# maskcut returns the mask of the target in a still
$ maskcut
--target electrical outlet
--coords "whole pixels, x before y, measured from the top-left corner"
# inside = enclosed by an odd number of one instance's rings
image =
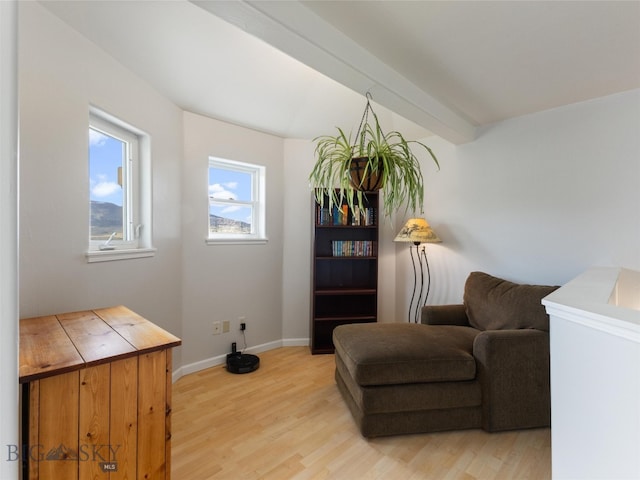
[[[218,335],[222,333],[222,325],[220,321],[215,321],[212,323],[213,331],[213,335]]]
[[[246,322],[245,324],[244,322],[240,324],[240,330],[242,331],[246,330]]]
[[[228,320],[224,320],[222,323],[222,333],[228,333],[230,330],[230,321]]]
[[[240,323],[240,329],[241,331],[245,331],[246,329],[246,316],[241,316],[237,318]]]

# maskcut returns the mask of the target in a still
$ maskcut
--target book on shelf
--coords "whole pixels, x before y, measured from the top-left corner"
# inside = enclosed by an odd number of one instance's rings
[[[360,205],[355,205],[352,214],[352,225],[357,226],[361,225],[361,210],[359,206]]]
[[[332,221],[333,225],[342,225],[343,223],[343,211],[342,206],[333,205],[332,217]]]
[[[371,207],[370,207],[366,209],[366,218],[365,225],[370,226],[376,225],[377,223],[377,212],[375,208]]]
[[[337,257],[371,257],[376,255],[377,243],[376,241],[368,240],[335,240],[331,242],[332,244],[332,256]]]
[[[356,226],[372,226],[376,225],[377,219],[377,213],[375,208],[371,207],[363,207],[355,206],[352,214],[352,218],[351,225]]]
[[[331,225],[331,218],[330,211],[328,208],[317,205],[316,208],[316,225]]]
[[[348,205],[334,205],[332,209],[316,205],[316,224],[323,226],[329,225],[340,226],[345,226],[349,225],[356,226],[372,226],[376,225],[377,219],[377,213],[375,208],[371,207],[361,207],[356,205],[351,212]]]

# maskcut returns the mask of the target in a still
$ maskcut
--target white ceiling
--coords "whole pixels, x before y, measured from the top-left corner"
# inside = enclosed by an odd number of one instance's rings
[[[334,132],[336,126],[356,130],[365,104],[364,93],[370,91],[385,129],[401,129],[408,138],[423,137],[430,131],[458,144],[473,139],[476,127],[530,113],[640,87],[640,1],[356,1],[91,1],[42,1],[44,6],[184,109],[288,138],[309,138]]]

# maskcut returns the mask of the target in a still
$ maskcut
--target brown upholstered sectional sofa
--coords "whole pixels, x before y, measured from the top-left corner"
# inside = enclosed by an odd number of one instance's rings
[[[399,323],[351,324],[337,327],[334,331],[336,382],[363,436],[368,437],[471,428],[482,428],[490,432],[503,430],[550,426],[549,323],[541,299],[559,287],[517,284],[480,272],[472,272],[466,281],[463,304],[423,307],[421,324]]]

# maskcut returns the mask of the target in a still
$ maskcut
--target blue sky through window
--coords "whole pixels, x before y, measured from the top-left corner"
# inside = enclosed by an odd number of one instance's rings
[[[209,197],[215,199],[217,198],[227,200],[229,199],[243,201],[251,201],[252,197],[252,175],[248,173],[214,167],[209,167]],[[210,205],[210,213],[222,217],[249,223],[251,223],[251,208],[239,205],[216,205]]]
[[[121,206],[123,205],[123,191],[118,182],[118,167],[122,167],[123,160],[125,157],[125,143],[117,139],[90,128],[89,133],[89,164],[90,186],[90,200],[104,202],[109,202]]]

